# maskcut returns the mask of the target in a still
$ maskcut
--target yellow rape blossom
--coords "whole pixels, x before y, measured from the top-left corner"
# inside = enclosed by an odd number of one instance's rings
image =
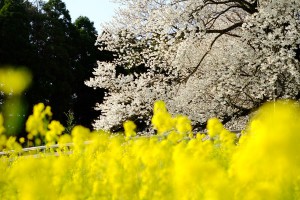
[[[0,113],[0,135],[4,133],[5,132],[4,123],[3,115]]]
[[[52,131],[64,149],[59,148],[55,155],[48,152],[32,156],[0,156],[0,171],[6,173],[0,173],[0,193],[2,199],[20,199],[25,198],[32,199],[37,198],[42,199],[46,194],[48,199],[141,199],[205,199],[229,199],[238,200],[261,199],[300,199],[300,145],[300,104],[292,101],[280,101],[275,104],[267,104],[261,108],[250,122],[239,141],[236,135],[225,129],[218,119],[210,119],[208,125],[209,136],[197,132],[195,137],[191,135],[192,129],[189,119],[180,115],[173,117],[168,113],[165,105],[161,102],[155,107],[154,118],[154,126],[160,131],[168,130],[168,135],[148,137],[132,137],[135,126],[133,122],[124,122],[125,138],[121,135],[112,135],[104,131],[90,133],[90,129],[80,126],[74,126],[71,135],[62,135],[63,128],[58,121],[51,121],[47,127],[47,133]],[[0,145],[7,150],[17,148],[16,138],[2,139],[3,133],[0,137]],[[68,147],[62,145],[72,141],[73,145]],[[164,120],[166,116],[170,122],[169,126]],[[190,135],[189,139],[185,140],[181,137]],[[46,109],[37,109],[40,114]],[[159,122],[160,118],[164,122]]]
[[[20,144],[23,144],[25,142],[25,138],[23,137],[22,136],[19,140]]]
[[[65,129],[62,124],[58,121],[54,120],[53,119],[49,125],[48,124],[49,131],[55,132],[53,133],[56,135],[61,135]]]
[[[158,100],[160,101],[156,101],[154,104],[153,111],[154,114],[161,112],[167,112],[167,110],[166,105],[164,101]]]
[[[20,144],[16,141],[16,137],[12,137],[12,136],[8,138],[6,142],[6,150],[11,150],[20,151],[22,148]]]
[[[179,115],[177,116],[176,116],[175,120],[176,126],[175,124],[176,129],[179,133],[184,134],[184,133],[187,134],[191,132],[192,131],[192,127],[191,122],[188,118],[187,116]]]
[[[63,146],[68,143],[71,143],[72,142],[72,138],[69,134],[65,134],[61,136],[60,136],[58,140],[58,144],[61,146]]]
[[[62,134],[62,133],[65,129],[60,123],[59,121],[53,120],[52,120],[50,124],[48,126],[49,130],[46,133],[46,140],[48,143],[55,142],[58,138],[58,136]]]
[[[0,135],[0,151],[1,151],[5,148],[7,140],[7,137],[4,135]]]
[[[162,101],[157,101],[154,103],[153,116],[151,120],[153,126],[157,131],[158,134],[162,134],[172,130],[174,127],[174,122],[175,122],[171,115],[167,110],[164,102]]]
[[[72,141],[76,147],[81,147],[83,145],[84,141],[88,140],[90,134],[90,130],[89,129],[84,127],[80,125],[78,125],[74,127],[71,132],[72,137]]]
[[[208,134],[211,138],[215,137],[215,136],[220,134],[224,128],[222,124],[219,120],[219,119],[216,118],[212,118],[208,120],[207,125]]]
[[[136,126],[133,121],[127,120],[129,121],[125,121],[123,124],[124,130],[124,132],[127,138],[131,137],[136,136],[136,131],[135,133]]]
[[[31,140],[36,136],[39,134],[42,136],[45,136],[48,130],[47,124],[49,119],[52,115],[51,109],[50,106],[46,106],[42,103],[38,103],[40,104],[35,105],[33,109],[33,114],[29,116],[28,120],[26,122],[26,131],[29,133],[27,137],[30,141]],[[48,138],[49,140],[49,135]]]
[[[15,69],[10,67],[11,68],[4,68],[0,69],[0,90],[4,92],[6,94],[11,94],[18,95],[22,93],[29,85],[31,83],[32,77],[30,73],[24,68]]]

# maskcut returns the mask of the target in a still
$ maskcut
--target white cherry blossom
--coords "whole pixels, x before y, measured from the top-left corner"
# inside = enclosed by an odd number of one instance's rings
[[[239,129],[244,128],[250,114],[264,102],[280,98],[287,98],[300,99],[300,92],[299,63],[300,57],[300,0],[294,0],[178,0],[118,0],[123,5],[114,20],[103,27],[104,33],[98,37],[98,42],[102,44],[104,49],[115,53],[115,59],[110,63],[100,61],[91,79],[85,82],[88,86],[106,88],[108,92],[103,103],[96,105],[96,109],[101,110],[101,116],[95,120],[94,127],[98,129],[118,130],[126,119],[145,122],[146,126],[150,125],[153,103],[157,100],[165,100],[170,112],[174,114],[179,113],[188,115],[196,129],[205,128],[205,123],[209,117],[218,117],[232,129]]]

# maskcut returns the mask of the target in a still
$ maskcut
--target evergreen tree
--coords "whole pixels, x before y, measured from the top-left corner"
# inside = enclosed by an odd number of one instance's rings
[[[74,64],[73,73],[76,74],[76,79],[73,84],[73,91],[74,111],[75,115],[76,123],[83,125],[90,128],[93,121],[99,114],[98,112],[93,109],[98,99],[102,99],[104,95],[104,91],[100,88],[94,89],[89,87],[82,83],[88,79],[90,75],[97,66],[96,61],[102,58],[103,56],[95,44],[97,37],[97,32],[94,26],[94,23],[90,21],[87,17],[80,16],[80,17],[76,19],[74,23],[77,33],[76,47],[77,47],[75,58],[73,58]]]
[[[34,104],[41,102],[51,106],[54,114],[54,118],[66,124],[67,116],[64,114],[70,111],[74,112],[76,122],[89,127],[92,121],[99,113],[93,109],[96,99],[103,98],[103,89],[94,90],[84,85],[84,81],[88,78],[96,66],[97,60],[107,59],[101,57],[106,56],[100,53],[95,45],[97,37],[97,33],[92,22],[86,17],[80,17],[73,23],[65,4],[61,0],[37,1],[33,3],[23,0],[0,0],[0,67],[7,65],[18,67],[25,66],[31,71],[33,78],[32,84],[23,97],[27,103],[22,106],[30,108],[27,115],[30,113]]]
[[[1,65],[9,64],[16,65],[24,65],[28,64],[28,60],[31,56],[31,47],[29,37],[30,39],[30,18],[27,9],[28,6],[30,6],[29,4],[21,0],[2,0],[0,4],[0,61]]]

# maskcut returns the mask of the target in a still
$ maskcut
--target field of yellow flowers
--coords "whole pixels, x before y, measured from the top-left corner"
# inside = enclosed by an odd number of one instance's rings
[[[65,200],[82,199],[120,199],[124,200],[145,199],[187,199],[191,200],[196,199],[300,199],[300,104],[293,101],[281,101],[268,103],[259,109],[239,138],[234,134],[225,129],[218,119],[212,119],[208,121],[207,134],[193,133],[191,123],[187,117],[179,115],[173,117],[168,111],[163,101],[157,101],[154,106],[152,121],[153,128],[157,131],[157,135],[150,137],[137,137],[135,131],[135,124],[130,121],[124,123],[125,134],[111,134],[103,131],[93,132],[81,126],[74,126],[71,135],[64,134],[64,127],[57,121],[51,119],[51,109],[41,104],[36,105],[26,124],[27,138],[20,138],[19,142],[15,137],[7,137],[3,125],[4,118],[0,114],[0,150],[6,152],[0,156],[0,199],[9,200],[26,199],[61,199]],[[31,154],[22,152],[22,146],[26,143],[30,146],[45,143],[48,148],[42,152]],[[50,148],[54,144],[59,144],[57,149]]]
[[[50,148],[46,151],[38,154],[39,156],[26,155],[18,156],[18,152],[22,148],[15,138],[5,138],[4,129],[0,124],[1,149],[15,149],[15,151],[1,156],[0,161],[0,199],[299,199],[300,171],[299,143],[300,139],[300,111],[299,104],[291,101],[282,101],[265,105],[259,110],[247,129],[243,133],[239,140],[234,133],[227,131],[217,119],[211,119],[208,123],[208,139],[206,135],[198,133],[195,137],[191,131],[190,121],[184,116],[171,116],[167,111],[163,102],[159,101],[154,105],[153,127],[158,131],[158,136],[148,137],[135,137],[135,125],[129,121],[124,123],[125,135],[114,135],[104,132],[91,132],[86,128],[77,125],[72,131],[71,136],[62,134],[64,128],[56,121],[49,122],[47,128],[43,123],[43,118],[51,114],[50,108],[44,107],[42,103],[35,106],[33,115],[29,117],[26,127],[29,133],[27,140],[31,141],[39,134],[49,145],[57,142],[61,146],[54,152]],[[72,142],[73,146],[63,145]],[[1,124],[4,119],[0,118]],[[84,143],[89,140],[89,144]]]

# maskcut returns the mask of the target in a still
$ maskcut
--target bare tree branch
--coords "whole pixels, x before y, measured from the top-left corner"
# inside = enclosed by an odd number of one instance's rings
[[[211,43],[209,48],[201,58],[197,65],[196,66],[190,74],[180,82],[187,82],[187,81],[198,69],[199,68],[206,57],[210,52],[211,51],[213,46],[218,39],[220,37],[228,32],[229,32],[242,25],[242,22],[241,22],[234,24],[228,28],[217,30],[207,30],[206,33],[218,33],[218,34],[213,40]]]

